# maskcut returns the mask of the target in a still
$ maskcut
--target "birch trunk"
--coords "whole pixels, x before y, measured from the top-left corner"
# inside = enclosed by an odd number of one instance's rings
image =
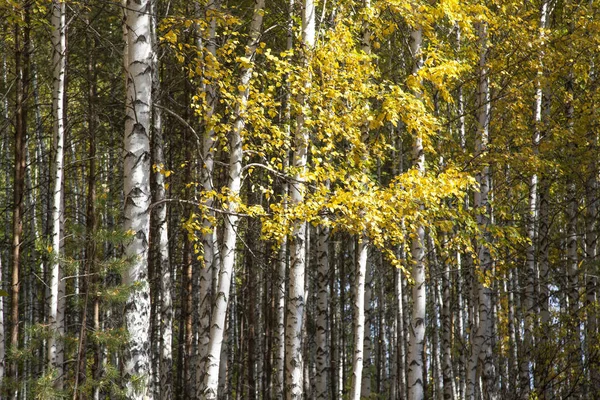
[[[123,278],[124,283],[132,286],[125,308],[125,323],[130,336],[124,362],[124,376],[126,380],[126,390],[128,399],[143,399],[152,394],[148,390],[151,370],[150,359],[150,303],[148,277],[149,208],[151,198],[150,185],[150,143],[152,96],[152,71],[154,55],[152,44],[151,2],[147,0],[134,1],[128,0],[126,7],[126,17],[124,22],[127,27],[127,56],[126,66],[127,88],[125,132],[124,139],[124,230],[131,233],[132,237],[125,247],[125,255],[129,260],[130,264]]]
[[[210,337],[206,359],[206,370],[204,395],[205,399],[216,399],[218,394],[220,362],[225,326],[225,320],[229,299],[231,280],[233,270],[238,231],[237,227],[238,219],[237,213],[238,205],[236,198],[240,194],[243,156],[242,141],[242,132],[245,126],[245,120],[241,117],[248,101],[249,91],[248,87],[254,69],[250,66],[242,68],[240,83],[242,88],[235,114],[235,120],[230,140],[229,183],[228,187],[231,198],[228,205],[228,212],[225,217],[223,246],[222,250],[223,256],[215,302],[211,318],[210,331]],[[246,58],[253,60],[258,43],[264,12],[264,0],[256,0],[253,17],[250,28],[249,40],[246,51]]]
[[[302,324],[303,323],[305,302],[304,293],[306,261],[306,223],[302,221],[294,221],[290,243],[290,255],[291,253],[287,302],[286,341],[286,396],[288,400],[302,399],[303,393]],[[295,148],[293,160],[293,167],[297,170],[290,188],[292,206],[297,205],[303,201],[305,188],[303,183],[307,160],[308,146],[308,132],[304,122],[304,112],[300,111],[296,121]],[[302,12],[302,43],[306,52],[312,51],[315,41],[315,5],[313,0],[305,0]],[[301,107],[305,108],[305,100],[301,95],[298,101]],[[308,66],[308,55],[305,53],[305,66]],[[310,79],[305,84],[307,90],[310,86]]]
[[[216,214],[211,210],[214,202],[210,195],[205,202],[207,209],[207,218],[204,218],[202,240],[204,265],[200,274],[199,289],[200,293],[199,314],[199,343],[198,356],[199,366],[196,371],[196,384],[198,395],[204,392],[205,364],[210,336],[210,327],[211,311],[213,300],[213,292],[212,287],[213,277],[218,275],[220,259],[215,256],[217,244],[216,239],[216,227],[212,226]],[[217,99],[216,89],[211,81],[203,89],[206,95],[207,106],[204,118],[207,123],[203,138],[202,154],[204,163],[201,174],[201,182],[203,190],[207,193],[211,193],[214,189],[213,176],[216,139],[212,120]],[[216,18],[214,14],[210,20],[209,36],[205,45],[202,43],[198,43],[199,48],[205,47],[208,53],[204,57],[210,57],[216,61],[216,47],[215,43],[216,27]],[[211,1],[208,6],[208,11],[214,13],[218,5],[216,1]]]
[[[412,276],[414,283],[412,290],[413,309],[410,324],[410,336],[408,352],[408,400],[422,400],[424,396],[424,347],[425,331],[426,301],[425,268],[425,231],[424,226],[416,226],[416,232],[411,244],[412,266]],[[417,73],[424,63],[421,57],[422,33],[421,28],[416,28],[411,33],[411,50],[414,60],[413,74]],[[416,136],[413,143],[412,154],[415,167],[422,176],[425,172],[425,162],[422,136]],[[420,94],[416,92],[416,96],[420,98]]]
[[[354,305],[354,334],[352,383],[350,397],[353,400],[360,400],[362,379],[364,350],[365,326],[365,284],[367,268],[368,248],[368,239],[363,236],[358,241],[356,263],[355,288]]]
[[[325,227],[320,227],[318,233],[317,253],[316,257],[318,265],[316,284],[317,299],[316,310],[316,366],[315,399],[325,399],[329,398],[329,389],[327,385],[328,380],[329,360],[329,348],[327,344],[329,297],[328,287],[329,279],[329,254],[328,249],[329,229]]]
[[[285,391],[285,351],[286,345],[285,341],[286,289],[286,272],[288,265],[288,242],[287,237],[284,237],[280,245],[277,264],[278,264],[277,277],[275,291],[275,318],[276,324],[273,344],[274,348],[274,368],[275,370],[273,388],[273,397],[276,399],[283,399]],[[286,49],[291,50],[293,46],[293,40],[294,34],[293,30],[294,24],[293,16],[294,8],[294,0],[288,0],[289,11],[287,30],[287,38]],[[291,135],[291,110],[289,89],[285,96],[285,106],[286,132],[289,138]],[[289,193],[289,186],[287,182],[283,182],[281,190],[281,195],[285,200]],[[284,171],[289,167],[289,156],[285,156],[283,162]],[[288,89],[289,87],[289,76],[286,81]]]
[[[52,207],[52,246],[53,254],[50,266],[50,303],[48,317],[51,333],[48,339],[48,352],[47,356],[49,370],[56,370],[56,379],[54,385],[56,389],[62,389],[63,371],[62,365],[58,363],[58,341],[63,339],[59,337],[60,323],[58,316],[59,298],[59,283],[61,273],[60,260],[62,211],[63,199],[64,121],[65,57],[66,46],[65,33],[65,2],[58,0],[54,0],[52,4],[52,34],[53,56],[53,78],[54,84],[53,93],[54,139],[53,190]]]
[[[359,240],[357,264],[357,274],[355,284],[356,295],[355,300],[355,350],[353,362],[353,378],[357,379],[353,383],[354,398],[359,399],[361,397],[370,397],[371,387],[371,376],[369,368],[371,363],[371,310],[370,306],[372,293],[371,292],[371,278],[368,261],[368,238],[364,235]],[[371,55],[371,33],[369,23],[366,16],[363,24],[362,41],[362,49],[365,54]],[[369,14],[371,5],[371,0],[363,0],[364,10]],[[368,131],[367,127],[363,127],[362,138],[363,143],[367,143],[368,135]],[[358,342],[358,336],[362,336],[362,343]],[[365,372],[364,366],[368,367]],[[363,157],[367,157],[366,153]]]
[[[493,266],[490,251],[486,244],[481,243],[477,244],[477,254],[481,273],[476,275],[474,284],[477,289],[478,305],[477,315],[479,320],[476,333],[472,336],[472,346],[467,375],[467,399],[474,399],[479,379],[478,369],[481,368],[481,378],[483,382],[483,391],[482,396],[491,400],[497,399],[496,378],[496,373],[493,361],[493,293],[489,280],[493,278]],[[490,106],[489,99],[487,57],[487,28],[485,22],[479,22],[478,29],[480,48],[478,94],[478,122],[475,149],[476,157],[481,158],[487,151]],[[490,224],[490,209],[488,197],[490,188],[489,166],[484,165],[476,176],[479,187],[474,196],[474,206],[476,210],[480,210],[477,215],[477,222],[480,228],[485,231]],[[491,238],[488,233],[484,233],[484,242],[489,243]]]

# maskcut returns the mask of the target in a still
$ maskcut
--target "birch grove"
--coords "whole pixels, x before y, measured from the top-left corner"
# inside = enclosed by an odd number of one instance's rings
[[[600,395],[600,363],[598,325],[598,75],[600,36],[600,3],[538,0],[526,4],[515,2],[353,0],[130,1],[111,2],[58,0],[47,2],[28,0],[0,4],[0,232],[0,399],[368,399],[597,399]]]

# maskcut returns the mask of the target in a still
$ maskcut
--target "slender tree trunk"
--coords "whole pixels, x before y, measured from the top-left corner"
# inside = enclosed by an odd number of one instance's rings
[[[491,285],[488,281],[493,278],[493,266],[489,248],[486,244],[478,244],[477,249],[477,255],[481,272],[479,277],[476,273],[474,285],[477,289],[478,303],[478,317],[479,321],[476,332],[472,338],[471,355],[468,368],[467,393],[467,399],[474,399],[479,377],[477,370],[481,367],[481,377],[483,381],[483,398],[492,400],[497,399],[497,380],[493,356],[493,293]],[[480,44],[479,80],[478,85],[478,123],[475,150],[476,156],[480,158],[486,154],[487,150],[490,106],[489,99],[487,57],[487,28],[485,22],[480,22],[478,28]],[[477,222],[481,230],[487,230],[490,224],[490,207],[488,198],[490,187],[489,166],[483,166],[476,176],[479,187],[474,196],[474,206],[476,210],[480,210],[477,215]],[[490,242],[489,233],[484,233],[486,243]]]
[[[426,301],[425,268],[425,227],[421,225],[416,227],[416,231],[411,244],[412,266],[412,277],[415,283],[412,290],[413,308],[410,325],[410,338],[408,352],[408,400],[422,400],[424,396],[424,348],[425,331]],[[421,28],[416,28],[411,33],[411,50],[414,60],[413,74],[417,74],[423,63],[421,56],[422,32]],[[412,151],[414,165],[422,176],[425,172],[425,162],[422,136],[415,136]],[[418,92],[416,97],[421,97]]]
[[[285,350],[286,346],[285,339],[286,293],[286,273],[288,265],[288,239],[284,236],[279,248],[277,264],[277,275],[275,291],[275,332],[273,344],[274,350],[274,367],[275,371],[273,387],[273,398],[278,400],[283,399],[285,392]],[[294,22],[293,18],[294,8],[294,0],[288,0],[289,13],[287,29],[287,39],[286,48],[288,51],[292,49],[294,33],[293,30]],[[290,91],[286,90],[285,99],[285,126],[286,132],[290,137],[291,133],[291,118]],[[286,198],[289,193],[289,187],[288,182],[282,182],[281,197]],[[283,167],[285,171],[288,167],[289,161],[289,156],[287,153],[283,161]],[[289,89],[289,76],[285,83]]]
[[[96,275],[96,266],[97,240],[96,235],[98,224],[96,213],[96,143],[97,117],[96,113],[97,81],[94,52],[97,45],[97,39],[92,39],[89,34],[86,43],[91,51],[88,56],[87,76],[88,82],[88,113],[87,117],[89,145],[88,152],[88,173],[86,211],[86,240],[84,268],[84,282],[83,289],[85,298],[83,307],[77,359],[78,360],[74,388],[73,399],[84,398],[84,395],[79,395],[77,391],[79,384],[84,384],[87,377],[87,328],[89,299],[91,294],[93,299],[97,298],[94,294],[97,290],[98,279]],[[88,15],[85,22],[90,23]]]
[[[16,353],[19,347],[19,333],[20,329],[19,310],[21,246],[23,227],[23,209],[26,165],[25,148],[27,128],[27,105],[29,78],[30,18],[30,2],[24,6],[24,18],[25,24],[22,35],[19,20],[15,24],[15,60],[16,82],[15,129],[14,156],[13,205],[12,242],[12,266],[11,289],[11,334],[10,351]],[[12,359],[8,365],[7,376],[15,385],[10,397],[16,400],[18,395],[18,383],[19,375],[18,360]]]
[[[575,398],[579,398],[581,392],[577,389],[580,385],[580,375],[583,371],[583,356],[581,344],[580,298],[579,293],[580,286],[578,248],[578,214],[579,202],[576,181],[572,176],[568,176],[566,184],[566,212],[567,282],[567,292],[568,312],[570,320],[567,324],[568,334],[567,344],[568,358],[568,384],[575,392]],[[567,120],[567,128],[570,138],[567,148],[570,157],[575,157],[577,151],[575,141],[575,107],[574,103],[575,89],[575,73],[572,67],[567,76],[566,85],[567,99],[565,112]],[[570,35],[575,31],[575,23],[570,21],[568,31]],[[575,163],[571,160],[571,166],[573,173],[575,169]]]
[[[356,261],[355,289],[354,302],[354,333],[352,382],[350,399],[355,400],[360,400],[362,379],[364,350],[365,326],[365,284],[367,268],[368,250],[368,239],[363,236],[358,241]]]
[[[598,330],[597,311],[597,290],[598,280],[596,271],[598,235],[597,230],[598,206],[597,194],[598,186],[597,178],[598,170],[597,154],[598,144],[598,139],[595,133],[589,133],[594,136],[589,140],[592,144],[592,152],[591,159],[588,166],[588,178],[586,184],[586,228],[585,243],[586,271],[586,309],[587,313],[586,336],[586,354],[590,355],[594,353],[598,345],[597,334]],[[597,357],[590,359],[589,370],[590,386],[597,397],[600,390],[600,367]]]
[[[454,399],[456,391],[453,370],[452,343],[453,324],[452,317],[452,298],[450,286],[451,277],[450,272],[450,266],[449,262],[444,262],[442,276],[442,307],[441,312],[442,334],[442,350],[443,398],[446,400]]]
[[[124,191],[125,197],[124,220],[124,231],[131,233],[132,237],[125,247],[125,254],[130,263],[123,280],[125,284],[133,286],[125,307],[125,316],[126,326],[130,336],[125,359],[124,372],[128,399],[143,399],[151,394],[148,389],[151,375],[149,333],[150,335],[150,304],[148,278],[149,207],[151,198],[150,187],[150,143],[152,96],[152,70],[154,55],[152,44],[151,2],[147,0],[134,1],[127,0],[126,16],[128,56],[126,68],[127,84],[126,113],[124,144]]]
[[[329,312],[330,318],[330,387],[329,398],[336,398],[339,392],[338,386],[339,378],[338,374],[339,372],[339,337],[338,333],[339,329],[338,304],[336,269],[335,265],[340,253],[339,245],[334,245],[332,249],[333,250],[331,267],[329,279],[329,289],[331,297]]]
[[[306,261],[306,241],[306,223],[302,221],[294,221],[292,229],[292,234],[290,242],[290,255],[291,253],[287,302],[286,337],[286,396],[288,400],[297,400],[303,397],[303,377],[302,338],[305,302],[304,293]],[[298,114],[296,122],[295,147],[293,162],[293,166],[297,171],[290,189],[292,206],[297,205],[303,201],[305,189],[303,182],[307,163],[308,143],[308,130],[304,123],[304,111]],[[302,12],[302,43],[306,52],[312,51],[315,41],[315,5],[313,0],[305,0]],[[298,103],[305,108],[305,99],[300,95]],[[309,81],[304,83],[306,88],[310,88],[310,77]],[[308,66],[308,57],[305,53],[305,65]]]
[[[205,390],[204,395],[206,399],[216,399],[218,392],[220,362],[225,326],[225,320],[229,298],[231,279],[234,264],[238,230],[237,201],[235,197],[239,195],[241,187],[241,177],[243,157],[242,140],[242,132],[245,126],[244,120],[241,116],[245,109],[249,95],[249,85],[253,70],[250,66],[242,69],[240,82],[241,88],[239,101],[236,111],[235,120],[229,144],[230,150],[229,173],[229,193],[231,197],[228,206],[228,212],[225,216],[223,247],[223,257],[216,297],[211,318],[211,325],[206,364]],[[254,56],[258,43],[264,12],[264,0],[257,0],[250,28],[249,40],[246,51],[246,57],[251,60]]]
[[[530,368],[533,346],[533,329],[537,302],[534,295],[536,283],[534,278],[538,275],[536,260],[536,242],[537,238],[536,225],[537,220],[538,174],[534,173],[530,178],[529,191],[529,199],[527,220],[527,235],[529,242],[526,252],[526,276],[527,282],[525,292],[525,311],[523,353],[520,363],[520,375],[523,397],[528,397],[530,392]],[[538,154],[541,135],[543,91],[542,86],[543,71],[540,65],[537,74],[534,108],[534,131],[532,139],[533,154]],[[540,41],[544,40],[548,9],[548,1],[544,0],[541,7],[539,32]]]
[[[210,194],[204,202],[208,210],[207,215],[203,222],[203,229],[202,240],[204,265],[200,275],[199,289],[200,293],[199,314],[199,352],[198,356],[199,366],[196,371],[196,376],[198,395],[204,392],[205,364],[210,336],[210,327],[211,311],[213,300],[212,282],[214,276],[218,275],[220,261],[216,247],[216,228],[214,224],[215,213],[211,210],[214,202]],[[211,193],[214,189],[214,161],[217,142],[212,120],[217,99],[216,88],[211,81],[203,87],[206,97],[206,112],[204,118],[207,123],[203,138],[203,146],[202,150],[203,160],[203,166],[201,174],[202,189],[207,193]],[[216,18],[213,14],[210,20],[209,36],[206,43],[198,43],[199,48],[205,47],[207,52],[206,57],[216,58],[216,46],[215,42],[216,32]],[[208,12],[215,13],[219,2],[213,1],[208,3]]]
[[[58,341],[63,340],[59,335],[59,281],[61,277],[60,257],[61,241],[61,230],[63,198],[63,178],[64,120],[65,66],[66,45],[65,34],[65,2],[54,0],[52,4],[52,23],[53,27],[52,34],[54,81],[53,95],[54,135],[53,193],[52,212],[52,245],[53,255],[50,266],[50,307],[48,319],[52,332],[48,340],[48,365],[51,370],[56,370],[55,388],[61,390],[63,385],[63,368],[58,362]]]

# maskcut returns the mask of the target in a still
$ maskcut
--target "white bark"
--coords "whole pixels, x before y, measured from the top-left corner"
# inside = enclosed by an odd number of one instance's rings
[[[235,112],[234,123],[229,144],[230,150],[229,173],[229,193],[232,197],[228,205],[228,213],[225,218],[222,253],[222,264],[219,276],[218,288],[212,313],[210,327],[210,337],[205,366],[206,370],[204,394],[205,399],[217,399],[218,392],[221,350],[224,336],[225,320],[229,299],[231,280],[235,258],[235,253],[237,240],[238,206],[236,198],[240,194],[243,156],[242,141],[242,132],[246,124],[242,117],[248,101],[249,91],[249,85],[253,70],[252,66],[242,68],[240,83],[243,88],[239,96],[239,102]],[[256,0],[246,53],[246,57],[251,60],[254,56],[258,43],[264,11],[264,0]]]
[[[472,338],[472,346],[467,375],[467,399],[474,399],[480,376],[483,383],[483,397],[493,400],[497,398],[496,379],[496,373],[493,361],[493,326],[492,291],[490,283],[483,281],[491,279],[493,266],[490,251],[486,244],[490,241],[489,234],[484,233],[485,243],[479,243],[477,249],[480,271],[482,276],[475,275],[475,285],[477,289],[479,322],[475,333]],[[480,47],[478,94],[478,123],[475,148],[475,155],[480,158],[487,152],[490,105],[489,99],[487,57],[487,28],[485,23],[479,22],[478,27]],[[474,206],[476,210],[482,210],[477,213],[477,220],[479,227],[483,230],[487,229],[490,222],[490,209],[488,197],[490,187],[489,166],[483,166],[476,176],[479,187],[474,196]],[[481,376],[476,372],[481,369]]]
[[[200,274],[199,289],[200,293],[199,314],[199,342],[198,357],[199,365],[196,371],[196,387],[199,395],[204,392],[205,364],[210,336],[210,322],[213,297],[212,285],[214,276],[218,274],[220,259],[215,254],[217,245],[216,240],[216,227],[213,227],[214,212],[210,210],[213,206],[213,199],[209,197],[204,204],[208,207],[207,217],[203,222],[203,229],[202,240],[204,265]],[[202,189],[206,192],[214,191],[213,176],[216,136],[210,122],[213,117],[215,104],[217,100],[215,86],[210,82],[203,88],[205,92],[207,105],[204,120],[210,123],[204,133],[202,154],[204,163],[201,174]],[[204,45],[211,57],[216,58],[215,36],[216,32],[216,19],[213,15],[210,22],[209,36],[205,45],[199,41],[198,46],[200,51]],[[208,6],[209,11],[214,12],[216,8],[216,1],[211,1]]]
[[[149,336],[150,332],[150,303],[148,279],[148,266],[149,208],[151,196],[150,187],[150,140],[152,97],[152,71],[154,55],[152,47],[152,37],[151,4],[149,0],[132,1],[128,0],[126,5],[127,47],[126,75],[127,81],[126,115],[124,141],[124,230],[134,235],[125,247],[125,254],[131,264],[124,274],[123,280],[126,285],[131,285],[131,291],[125,307],[125,323],[130,336],[124,361],[124,376],[127,381],[126,385],[127,397],[131,399],[144,399],[151,395],[148,389],[151,369]]]
[[[424,343],[425,331],[426,301],[425,270],[425,230],[423,226],[417,226],[415,234],[411,244],[412,266],[412,276],[414,283],[412,290],[413,309],[410,324],[410,338],[408,352],[408,400],[422,400],[424,396],[424,364]],[[422,41],[422,28],[416,28],[411,33],[411,50],[414,60],[413,74],[417,74],[422,65],[421,51]],[[425,174],[425,163],[422,136],[415,136],[412,149],[413,161],[420,174]],[[420,93],[416,93],[417,97],[420,97]]]
[[[368,248],[368,239],[364,236],[359,239],[357,249],[355,280],[354,313],[354,334],[352,383],[350,397],[353,400],[360,400],[361,396],[361,390],[363,367],[365,328],[365,284],[367,268]]]
[[[52,34],[53,56],[53,82],[54,152],[55,156],[53,168],[52,227],[51,237],[53,256],[49,266],[50,272],[50,302],[48,314],[48,320],[51,330],[48,342],[47,353],[48,365],[51,370],[56,370],[55,388],[61,390],[63,385],[63,369],[58,341],[62,340],[60,336],[60,325],[62,321],[59,315],[59,292],[61,269],[60,260],[63,195],[64,131],[64,116],[65,64],[66,39],[65,22],[65,2],[58,0],[54,0],[52,4]]]
[[[288,264],[288,242],[287,237],[284,237],[280,245],[278,256],[278,261],[277,278],[275,290],[275,317],[276,323],[275,334],[273,344],[275,350],[273,364],[275,370],[273,382],[273,397],[276,399],[283,399],[285,391],[285,317],[286,311],[285,307],[286,285],[286,272]],[[294,8],[294,0],[289,0],[289,13],[287,31],[287,40],[286,49],[291,50],[293,46],[293,39],[294,35],[293,31],[294,21],[292,17]],[[285,107],[286,132],[289,138],[291,131],[291,116],[290,95],[288,89],[285,99],[286,106]],[[281,191],[282,198],[287,198],[289,191],[288,183],[284,182]],[[283,169],[286,170],[289,165],[288,156],[283,159]],[[289,78],[287,85],[289,89]]]
[[[306,261],[305,249],[306,223],[302,221],[295,221],[293,227],[290,243],[290,255],[291,253],[287,302],[286,339],[286,396],[288,400],[302,399],[303,394],[303,373],[302,342],[303,322],[305,302],[304,293]],[[303,202],[305,189],[303,183],[307,160],[308,144],[308,131],[304,124],[304,113],[302,110],[297,117],[293,163],[296,173],[290,188],[292,206]],[[315,5],[313,0],[305,0],[302,12],[302,43],[306,52],[310,52],[314,48],[315,36]],[[304,107],[305,99],[299,97],[299,103]],[[310,87],[310,80],[304,86]],[[305,64],[307,58],[305,54]]]
[[[355,380],[361,380],[360,384],[353,381],[353,386],[352,390],[359,390],[354,395],[359,397],[370,397],[371,391],[371,374],[368,368],[371,364],[371,310],[370,306],[371,300],[371,278],[367,250],[368,244],[366,236],[358,240],[363,242],[359,245],[358,270],[362,271],[362,283],[357,275],[356,282],[357,297],[354,305],[359,306],[359,296],[363,296],[362,305],[362,310],[358,312],[355,311],[355,342],[362,328],[362,355],[360,356],[355,352],[354,362],[362,364],[352,366],[356,373]],[[371,32],[368,20],[363,23],[362,42],[362,50],[369,55],[371,54]],[[371,6],[371,0],[363,0],[364,9],[369,13]],[[368,129],[364,126],[362,135],[364,143],[367,143],[368,135]],[[362,293],[360,293],[360,287],[362,284]],[[362,312],[362,322],[360,315]]]

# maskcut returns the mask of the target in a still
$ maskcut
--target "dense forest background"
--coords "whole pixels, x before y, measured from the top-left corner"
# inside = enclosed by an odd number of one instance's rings
[[[8,399],[119,399],[595,399],[600,397],[598,208],[600,4],[594,0],[472,0],[197,0],[0,0],[0,397]]]

